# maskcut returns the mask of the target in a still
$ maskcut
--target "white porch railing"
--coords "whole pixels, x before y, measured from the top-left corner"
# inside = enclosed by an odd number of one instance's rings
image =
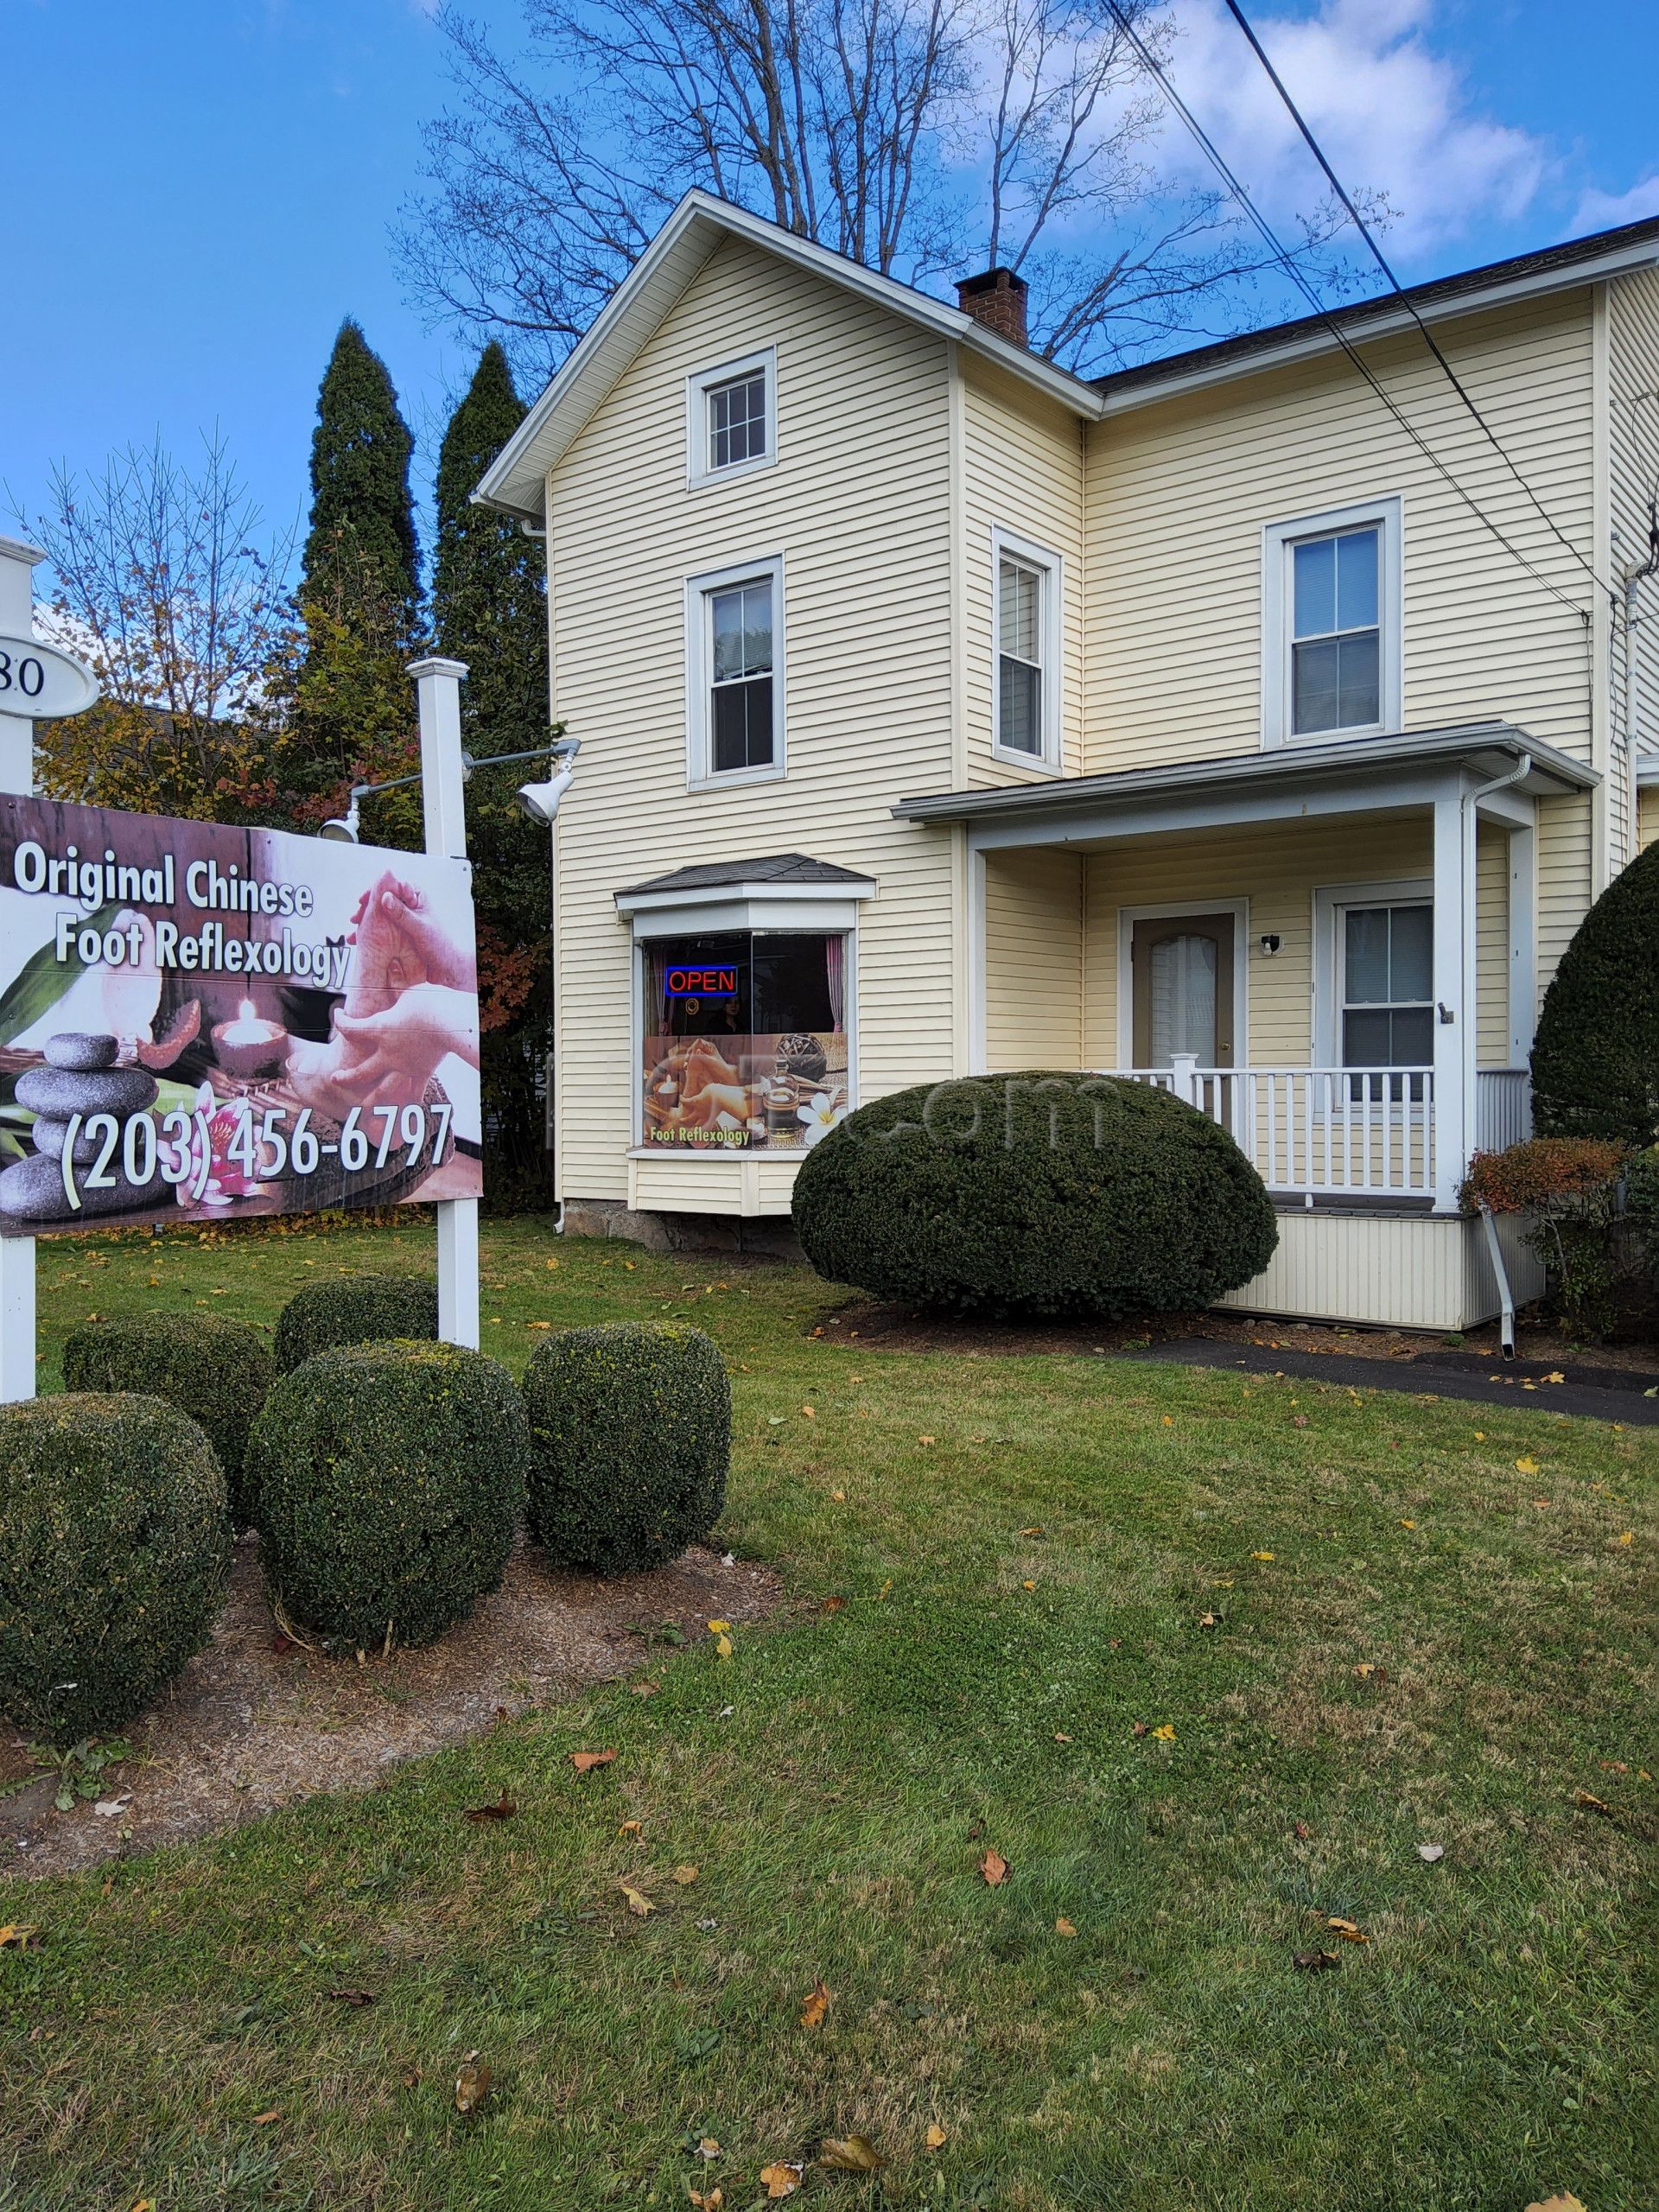
[[[1475,1148],[1482,1152],[1498,1151],[1529,1137],[1533,1132],[1529,1070],[1523,1068],[1478,1071],[1476,1078]]]
[[[1305,1196],[1432,1198],[1436,1186],[1432,1068],[1203,1067],[1179,1058],[1173,1069],[1120,1071],[1130,1078],[1172,1089],[1230,1132],[1272,1192]]]
[[[1118,1071],[1131,1079],[1173,1090],[1231,1133],[1272,1192],[1300,1196],[1433,1198],[1437,1187],[1433,1068],[1273,1067],[1205,1068],[1184,1057],[1173,1068]],[[1525,1069],[1478,1071],[1475,1097],[1476,1149],[1498,1150],[1530,1135],[1530,1080]]]

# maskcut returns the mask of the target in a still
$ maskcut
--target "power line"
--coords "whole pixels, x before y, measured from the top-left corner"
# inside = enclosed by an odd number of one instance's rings
[[[1290,279],[1325,325],[1352,365],[1418,449],[1491,535],[1541,588],[1588,626],[1592,616],[1538,569],[1489,516],[1409,421],[1348,339],[1347,334],[1262,215],[1217,147],[1184,102],[1116,0],[1106,0],[1110,13],[1146,67]]]
[[[1605,593],[1614,595],[1590,561],[1558,525],[1497,435],[1443,352],[1406,288],[1402,285],[1347,189],[1344,187],[1236,0],[1224,0],[1229,11],[1240,28],[1304,140],[1395,295],[1406,308],[1433,358],[1460,400],[1553,534]]]

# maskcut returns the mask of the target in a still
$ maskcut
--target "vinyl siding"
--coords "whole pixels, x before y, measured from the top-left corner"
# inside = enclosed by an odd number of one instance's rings
[[[1065,853],[1015,851],[988,854],[985,864],[986,985],[985,1064],[988,1070],[1075,1066],[1082,1064],[1084,984],[1083,897],[1084,857]]]
[[[1062,564],[1062,757],[1065,773],[1082,773],[1084,705],[1084,426],[1075,416],[1014,382],[970,354],[962,361],[965,702],[967,782],[976,786],[1043,780],[1046,771],[993,753],[995,650],[992,532],[1000,526],[1058,556]]]
[[[1611,524],[1618,535],[1611,556],[1611,569],[1619,575],[1647,559],[1650,502],[1659,479],[1659,273],[1649,270],[1617,280],[1607,287],[1608,438]],[[1640,746],[1659,746],[1659,575],[1638,584],[1635,612],[1640,620],[1631,633],[1615,628],[1611,669],[1613,692],[1611,758],[1608,799],[1612,868],[1621,867],[1651,835],[1642,836],[1632,818],[1629,735]]]
[[[1345,359],[1311,361],[1108,419],[1089,433],[1086,764],[1094,773],[1252,750],[1262,743],[1262,532],[1265,525],[1395,493],[1403,499],[1403,724],[1414,730],[1498,715],[1586,760],[1591,747],[1590,658],[1577,607],[1591,607],[1591,582],[1573,554],[1550,534],[1414,334],[1368,346],[1366,359],[1396,403],[1506,534],[1573,606],[1561,606],[1505,552],[1418,450]],[[1594,431],[1592,302],[1588,289],[1439,325],[1436,338],[1510,453],[1578,552],[1592,558]],[[1583,912],[1590,892],[1592,811],[1588,798],[1546,804],[1540,811],[1540,955],[1545,981]]]
[[[1314,982],[1313,894],[1316,889],[1355,883],[1427,880],[1432,869],[1430,826],[1425,814],[1269,825],[1177,838],[1152,837],[1097,851],[1087,859],[1084,1052],[1086,1064],[1104,1068],[1129,1064],[1133,1047],[1126,1007],[1119,1021],[1119,953],[1122,909],[1191,901],[1192,912],[1207,912],[1222,901],[1244,899],[1247,963],[1246,1051],[1235,1051],[1236,1065],[1306,1065],[1313,1058],[1312,1007]],[[1281,950],[1268,958],[1258,949],[1262,934],[1278,934]]]
[[[1639,790],[1637,796],[1637,840],[1638,850],[1644,850],[1659,837],[1659,787],[1647,786]]]
[[[634,1075],[630,933],[613,910],[616,890],[679,866],[798,850],[869,874],[880,887],[861,912],[855,989],[861,1096],[952,1072],[956,842],[893,822],[893,800],[947,782],[950,766],[950,497],[947,349],[944,343],[746,244],[719,247],[547,480],[555,710],[584,748],[559,821],[558,1087],[562,1193],[670,1206],[664,1189],[708,1194],[712,1211],[742,1211],[735,1163],[658,1159],[632,1178],[628,1157]],[[783,556],[787,777],[771,782],[694,793],[687,789],[684,579],[693,573],[773,555]],[[686,377],[766,345],[777,347],[777,463],[725,484],[686,486]],[[787,1164],[772,1163],[762,1178],[771,1211]]]
[[[1510,1065],[1509,984],[1509,838],[1499,826],[1484,821],[1478,823],[1476,866],[1476,1006],[1478,1065],[1500,1068]]]

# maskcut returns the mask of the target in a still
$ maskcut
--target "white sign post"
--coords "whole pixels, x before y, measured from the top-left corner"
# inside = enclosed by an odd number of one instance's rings
[[[426,849],[429,855],[466,859],[464,791],[465,766],[461,744],[460,683],[468,671],[464,663],[434,656],[410,664],[408,671],[416,682]],[[476,1350],[480,1344],[479,1201],[470,1198],[438,1201],[436,1208],[440,1338]]]
[[[32,570],[46,556],[40,548],[0,535],[0,790],[27,796],[34,791],[34,720],[81,711],[98,697],[98,686],[88,672],[67,657],[40,645],[34,634]],[[20,1401],[35,1395],[36,1359],[35,1250],[34,1238],[10,1237],[0,1240],[0,1402]]]

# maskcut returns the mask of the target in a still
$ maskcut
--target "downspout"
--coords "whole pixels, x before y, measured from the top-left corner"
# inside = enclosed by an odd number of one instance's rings
[[[1493,1214],[1485,1202],[1479,1202],[1478,1210],[1500,1302],[1500,1340],[1503,1358],[1507,1361],[1516,1357],[1515,1312],[1512,1289]],[[1470,818],[1467,810],[1484,798],[1523,781],[1534,766],[1530,753],[1521,752],[1512,770],[1462,795],[1463,821],[1465,826]],[[1475,947],[1472,931],[1467,933],[1463,947],[1463,1000],[1465,1018],[1473,1027],[1476,1019]],[[1476,842],[1465,827],[1463,831],[1465,849],[1471,872],[1476,864]],[[1465,1065],[1470,1067],[1472,1090],[1478,1096],[1478,1070],[1471,1065],[1472,1050]]]

